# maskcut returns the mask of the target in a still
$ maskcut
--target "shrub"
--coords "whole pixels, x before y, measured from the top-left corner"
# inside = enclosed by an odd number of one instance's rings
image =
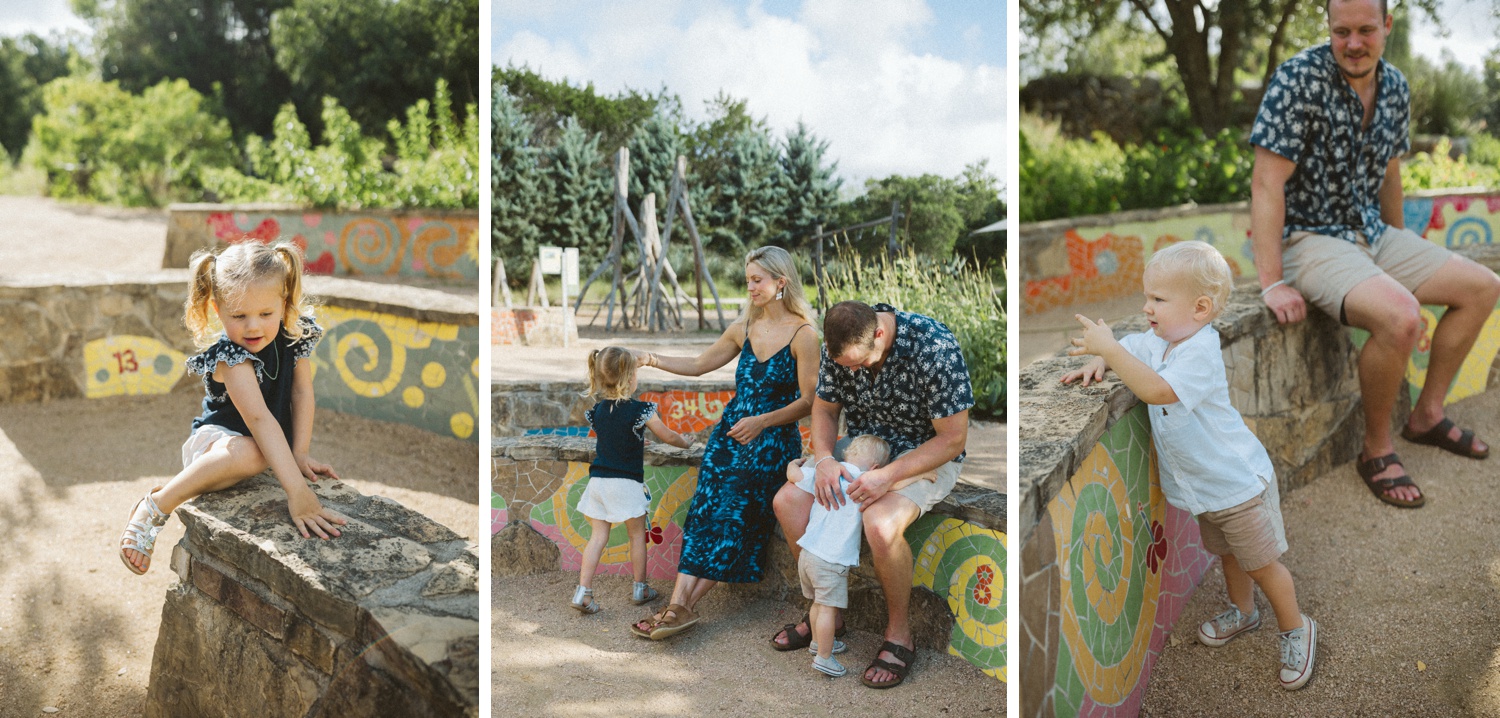
[[[829,267],[829,302],[834,303],[847,300],[888,303],[899,309],[932,317],[944,323],[953,333],[961,348],[968,367],[976,402],[972,416],[1004,420],[1006,408],[1006,317],[1004,305],[1005,277],[1003,266],[995,275],[972,268],[960,258],[943,263],[909,252],[892,259],[883,254],[871,261],[851,252],[841,251]]]
[[[1463,155],[1456,159],[1451,159],[1451,142],[1446,138],[1441,138],[1431,153],[1419,152],[1411,159],[1402,163],[1401,168],[1402,186],[1405,191],[1479,186],[1492,187],[1500,186],[1500,170],[1494,165],[1471,163]],[[1492,151],[1492,147],[1484,146],[1484,152]]]

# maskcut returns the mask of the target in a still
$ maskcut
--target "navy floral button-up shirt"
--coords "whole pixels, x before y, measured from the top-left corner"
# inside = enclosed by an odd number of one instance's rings
[[[931,420],[947,417],[972,407],[974,403],[969,373],[958,343],[950,330],[939,321],[923,315],[899,311],[887,304],[874,304],[874,311],[894,313],[898,322],[894,344],[877,377],[865,368],[850,369],[837,364],[829,357],[825,345],[821,358],[817,392],[819,399],[843,405],[847,435],[873,434],[887,441],[893,458],[937,436]],[[954,461],[962,462],[965,454],[961,453]]]
[[[1281,64],[1267,88],[1250,136],[1250,142],[1295,162],[1298,166],[1285,186],[1286,212],[1283,239],[1293,231],[1306,231],[1357,242],[1361,231],[1372,246],[1388,226],[1380,219],[1379,193],[1389,161],[1409,151],[1410,89],[1404,76],[1387,61],[1379,61],[1374,113],[1369,128],[1363,128],[1363,106],[1357,94],[1341,74],[1329,44],[1324,44],[1304,51]]]

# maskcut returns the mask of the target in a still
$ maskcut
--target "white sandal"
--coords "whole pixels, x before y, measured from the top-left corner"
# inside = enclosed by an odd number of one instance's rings
[[[142,575],[149,569],[155,541],[170,515],[161,511],[159,507],[151,497],[152,489],[131,509],[128,523],[123,535],[119,555],[123,563],[135,574]],[[124,553],[127,549],[136,551],[148,557],[148,562],[145,568],[137,568]],[[135,520],[135,514],[143,502],[148,510],[148,519],[146,523]]]
[[[588,614],[592,614],[596,613],[601,609],[598,603],[593,597],[593,592],[591,588],[586,588],[580,585],[576,589],[571,602],[570,606],[583,613]],[[586,598],[588,603],[583,603]]]

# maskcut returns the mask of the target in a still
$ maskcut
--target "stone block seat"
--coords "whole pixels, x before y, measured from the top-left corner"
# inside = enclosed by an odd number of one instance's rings
[[[176,510],[187,531],[171,552],[170,563],[180,580],[168,590],[154,654],[145,712],[147,716],[463,716],[478,716],[479,648],[478,561],[474,546],[447,528],[387,498],[363,495],[342,481],[322,481],[314,488],[321,502],[349,519],[340,536],[329,540],[303,539],[289,520],[285,493],[268,473],[226,490],[206,494]]]

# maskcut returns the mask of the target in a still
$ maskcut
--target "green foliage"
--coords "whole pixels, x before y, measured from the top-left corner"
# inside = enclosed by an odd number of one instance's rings
[[[971,414],[979,417],[1003,419],[1006,411],[1006,353],[1005,273],[1003,265],[994,273],[977,270],[959,260],[942,262],[907,251],[893,260],[883,254],[873,261],[865,260],[855,253],[842,250],[829,266],[829,302],[852,300],[889,303],[899,309],[932,317],[942,322],[952,331],[960,346],[971,377],[976,404]]]
[[[782,180],[778,151],[766,133],[746,130],[733,136],[726,145],[716,174],[701,178],[694,186],[711,186],[717,190],[717,196],[710,196],[708,205],[695,204],[695,212],[701,219],[699,228],[706,246],[717,252],[743,256],[748,249],[765,245],[777,234],[779,220],[787,205],[787,185]]]
[[[502,87],[517,100],[543,136],[539,139],[546,144],[553,144],[565,118],[573,117],[585,131],[602,135],[600,145],[610,154],[613,149],[627,144],[638,128],[658,112],[658,106],[664,104],[664,95],[651,95],[629,90],[612,97],[597,95],[591,83],[581,88],[574,87],[565,80],[557,82],[547,80],[528,68],[507,67],[494,67],[493,82],[498,87]]]
[[[1190,202],[1204,204],[1238,201],[1248,199],[1254,150],[1236,133],[1227,129],[1209,138],[1200,132],[1176,137],[1161,134],[1153,144],[1118,146],[1101,132],[1089,140],[1063,138],[1054,128],[1029,117],[1022,127],[1020,180],[1022,223],[1123,210],[1171,206]]]
[[[206,170],[203,184],[225,202],[275,201],[300,203],[320,207],[377,207],[472,208],[478,205],[477,179],[478,129],[475,107],[468,104],[461,128],[453,116],[445,82],[439,81],[432,104],[422,99],[408,109],[405,124],[392,120],[386,128],[396,144],[396,158],[390,171],[385,168],[386,145],[382,140],[364,135],[358,122],[333,97],[324,98],[321,118],[324,128],[322,142],[315,145],[292,104],[283,105],[276,117],[276,129],[269,142],[252,135],[244,145],[249,174],[226,167]]]
[[[797,247],[805,244],[807,238],[817,233],[819,226],[830,231],[835,218],[839,189],[843,181],[833,175],[838,164],[823,164],[829,143],[820,140],[800,121],[796,131],[788,134],[780,163],[787,190],[787,204],[780,231],[772,241],[783,247]]]
[[[676,159],[682,152],[682,143],[676,128],[670,120],[659,114],[649,119],[638,128],[628,144],[630,162],[628,179],[630,206],[637,217],[641,216],[641,206],[647,193],[654,193],[655,214],[659,226],[663,231]],[[605,151],[607,163],[611,160],[613,155]]]
[[[160,82],[136,97],[114,83],[69,76],[54,81],[43,88],[44,113],[35,117],[26,162],[47,172],[49,192],[54,196],[84,198],[128,205],[160,205],[171,201],[197,198],[203,172],[232,162],[229,124],[204,108],[204,98],[181,80]]]
[[[1484,59],[1483,78],[1485,101],[1484,112],[1482,118],[1491,136],[1500,136],[1500,47],[1496,47]]]
[[[975,230],[991,225],[1005,218],[1007,209],[1000,195],[999,181],[988,172],[988,160],[983,160],[966,167],[960,181],[959,192],[959,210],[965,221],[965,230],[955,244],[955,255],[966,260],[971,258],[981,267],[1001,269],[1005,258],[1006,231],[986,233],[980,235],[972,234]]]
[[[17,38],[0,38],[0,97],[6,98],[6,102],[0,104],[0,147],[4,148],[12,161],[19,157],[27,142],[33,117],[42,111],[42,98],[41,87],[52,80],[68,75],[70,58],[76,56],[78,39],[54,34],[47,38],[29,33]]]
[[[542,150],[533,142],[535,128],[530,118],[521,111],[520,104],[504,87],[497,85],[494,93],[491,129],[493,154],[492,169],[492,248],[496,255],[504,259],[512,272],[523,263],[529,266],[528,258],[535,255],[547,201],[541,173]]]
[[[607,171],[597,136],[589,133],[575,120],[569,118],[564,121],[557,144],[545,150],[541,173],[547,197],[546,209],[542,212],[541,237],[548,245],[580,248],[580,262],[586,267],[592,267],[607,254],[611,238],[611,221],[613,202],[611,174]],[[525,255],[517,265],[529,268],[535,254],[534,250]],[[626,255],[634,257],[627,247]]]
[[[426,97],[435,80],[442,79],[464,103],[478,102],[479,26],[478,0],[293,0],[271,21],[271,39],[275,49],[275,62],[300,90],[311,96],[332,96],[363,126],[377,127]]]
[[[1442,138],[1431,153],[1421,152],[1401,165],[1402,186],[1405,191],[1465,187],[1500,187],[1500,167],[1492,163],[1488,164],[1470,163],[1466,157],[1451,158],[1452,143],[1446,138]],[[1484,153],[1495,153],[1494,144],[1485,144]]]
[[[1466,135],[1474,131],[1485,109],[1485,89],[1483,80],[1448,54],[1440,66],[1420,56],[1413,56],[1406,65],[1400,68],[1406,76],[1411,90],[1411,131],[1415,134],[1448,135]]]

